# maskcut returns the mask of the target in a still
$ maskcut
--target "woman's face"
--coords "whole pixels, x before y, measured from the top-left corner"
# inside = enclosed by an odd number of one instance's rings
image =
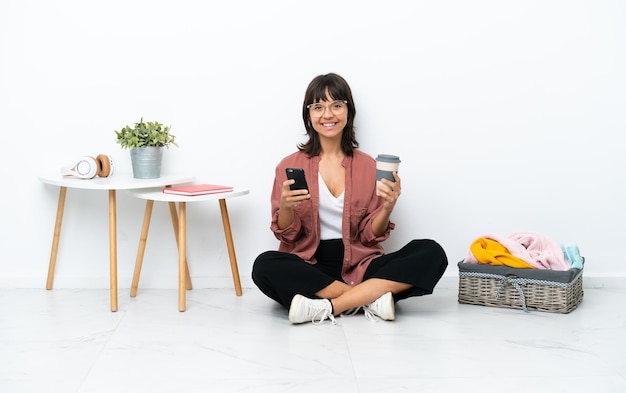
[[[336,138],[341,139],[343,131],[347,123],[348,113],[348,109],[345,101],[341,100],[333,100],[327,92],[325,100],[314,104],[309,107],[309,114],[312,126],[321,138],[335,139]]]

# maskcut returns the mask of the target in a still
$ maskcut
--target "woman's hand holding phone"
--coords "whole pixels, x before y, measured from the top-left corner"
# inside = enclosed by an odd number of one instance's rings
[[[306,189],[308,192],[308,185],[306,179],[304,170],[301,168],[286,168],[286,175],[288,179],[292,179],[295,181],[290,184],[290,190],[295,190]]]
[[[302,201],[310,199],[309,191],[304,171],[302,168],[286,168],[286,173],[287,179],[283,184],[283,190],[282,197],[283,201],[282,205],[286,207],[291,208],[301,203]]]

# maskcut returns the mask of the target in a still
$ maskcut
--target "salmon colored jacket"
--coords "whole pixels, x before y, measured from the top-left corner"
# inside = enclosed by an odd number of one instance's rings
[[[279,251],[291,253],[312,264],[316,263],[314,256],[320,242],[319,201],[319,192],[318,177],[320,156],[309,157],[304,153],[299,151],[282,159],[275,169],[275,177],[271,197],[272,220],[270,228],[280,242]],[[345,169],[345,180],[344,203],[342,222],[342,235],[344,247],[344,256],[342,274],[343,281],[352,286],[360,283],[369,264],[375,258],[385,253],[380,243],[388,238],[395,224],[390,221],[383,236],[375,236],[372,229],[372,220],[382,210],[384,200],[376,195],[376,163],[372,157],[358,150],[354,150],[353,157],[347,156],[341,161]],[[311,198],[294,207],[294,220],[289,226],[281,230],[277,224],[283,182],[288,179],[284,170],[289,167],[298,167],[304,169],[308,184]]]

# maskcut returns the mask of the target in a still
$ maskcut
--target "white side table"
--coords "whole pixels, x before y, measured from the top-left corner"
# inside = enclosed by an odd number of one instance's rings
[[[178,287],[178,299],[179,311],[186,311],[186,289],[192,289],[186,257],[186,204],[190,202],[219,201],[223,227],[230,261],[231,269],[236,295],[241,297],[242,291],[227,207],[225,199],[237,197],[249,194],[249,190],[237,188],[229,192],[192,196],[185,196],[163,193],[161,188],[149,190],[138,190],[132,191],[133,196],[147,200],[144,218],[131,289],[131,297],[136,296],[143,259],[154,201],[168,202],[178,247],[178,274],[179,278]],[[176,203],[178,203],[178,213],[176,209]]]
[[[109,221],[110,293],[111,311],[115,312],[118,308],[117,287],[117,251],[116,190],[128,190],[152,187],[161,187],[169,185],[174,185],[192,182],[196,177],[186,175],[174,174],[162,174],[160,178],[154,179],[136,179],[129,173],[116,173],[110,177],[97,177],[93,179],[83,179],[63,176],[57,171],[40,175],[39,179],[44,183],[60,187],[57,211],[52,244],[46,287],[48,290],[52,289],[62,222],[66,196],[67,188],[99,190],[108,191]]]

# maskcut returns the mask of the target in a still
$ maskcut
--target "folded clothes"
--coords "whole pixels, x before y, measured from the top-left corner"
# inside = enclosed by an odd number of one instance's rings
[[[568,270],[571,268],[570,263],[566,261],[563,251],[560,246],[547,236],[534,232],[524,231],[526,232],[515,232],[507,237],[494,234],[487,234],[478,239],[489,239],[498,243],[512,256],[517,258],[537,269],[558,270]],[[465,263],[490,263],[483,254],[481,262],[473,252],[471,246],[465,259]],[[507,262],[517,263],[517,261],[506,259]],[[478,248],[473,242],[474,249]],[[503,257],[499,257],[501,261],[504,261]]]

